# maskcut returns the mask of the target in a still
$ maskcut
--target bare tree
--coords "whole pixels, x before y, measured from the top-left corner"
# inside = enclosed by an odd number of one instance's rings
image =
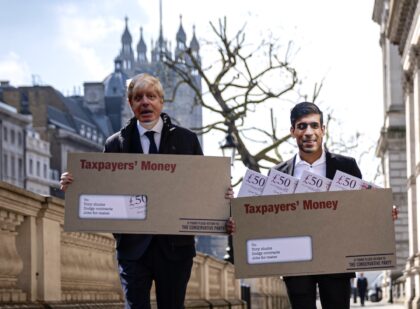
[[[219,20],[217,26],[210,21],[210,25],[216,37],[216,41],[208,44],[218,55],[218,60],[204,68],[195,51],[190,48],[186,48],[181,56],[173,58],[166,56],[165,63],[180,76],[180,81],[176,88],[183,83],[187,84],[194,90],[196,103],[219,115],[217,120],[200,128],[195,128],[198,132],[203,134],[213,130],[218,130],[233,138],[238,155],[237,159],[241,160],[245,166],[256,171],[266,167],[263,162],[277,163],[283,160],[278,150],[278,146],[290,138],[290,134],[278,136],[276,119],[272,107],[270,111],[270,117],[264,125],[260,123],[248,124],[245,120],[262,105],[273,99],[277,99],[276,104],[280,104],[280,98],[293,91],[300,86],[296,71],[289,61],[292,43],[290,41],[283,56],[279,56],[280,47],[277,39],[270,38],[255,45],[247,44],[245,26],[232,36],[228,36],[226,17]],[[314,102],[321,89],[321,86],[315,86],[314,92],[311,98]],[[202,92],[196,81],[200,77],[206,91]]]

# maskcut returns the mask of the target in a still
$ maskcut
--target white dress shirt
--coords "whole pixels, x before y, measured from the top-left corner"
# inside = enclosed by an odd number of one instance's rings
[[[298,178],[300,179],[303,172],[307,170],[314,173],[324,177],[326,177],[326,158],[325,151],[323,151],[321,157],[317,160],[311,164],[310,164],[305,161],[301,159],[299,154],[296,155],[294,170],[294,174],[293,176]]]
[[[137,126],[140,138],[140,140],[144,155],[149,153],[150,142],[148,138],[145,134],[147,131],[151,131],[155,132],[154,134],[154,138],[157,148],[158,152],[159,150],[160,142],[162,134],[163,125],[163,121],[161,117],[160,116],[158,121],[153,128],[149,130],[144,128],[143,125],[142,127],[140,123],[137,119]]]

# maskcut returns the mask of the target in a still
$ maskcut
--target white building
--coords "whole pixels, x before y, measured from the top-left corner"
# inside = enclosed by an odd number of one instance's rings
[[[32,129],[27,129],[26,140],[26,189],[33,192],[44,195],[50,195],[50,187],[57,188],[59,187],[59,178],[58,171],[50,170],[50,143],[41,139],[39,134]]]
[[[0,101],[0,158],[1,166],[0,170],[1,174],[1,180],[10,183],[19,187],[24,188],[25,186],[24,182],[25,178],[24,167],[25,147],[24,143],[25,137],[25,128],[31,124],[32,120],[32,116],[19,114],[15,108]]]
[[[420,229],[420,211],[418,211],[420,200],[416,197],[420,195],[420,51],[420,0],[375,0],[373,15],[373,20],[380,25],[380,42],[383,52],[384,86],[384,104],[385,110],[383,131],[378,149],[384,163],[386,177],[394,193],[394,202],[401,207],[401,214],[396,223],[397,250],[403,248],[402,243],[403,238],[408,238],[407,259],[401,276],[393,283],[393,295],[389,295],[390,299],[401,301],[405,301],[407,308],[420,308]],[[408,227],[405,231],[404,224]]]
[[[50,168],[50,143],[41,139],[39,134],[32,127],[32,116],[23,114],[17,112],[16,108],[2,102],[0,102],[0,177],[1,180],[36,193],[46,195],[50,195],[50,188],[59,188],[59,178],[58,171],[52,171]]]

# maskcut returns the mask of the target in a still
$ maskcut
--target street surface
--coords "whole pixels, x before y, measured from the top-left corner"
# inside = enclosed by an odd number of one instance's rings
[[[402,304],[390,304],[386,302],[374,302],[366,301],[364,307],[361,306],[360,303],[355,304],[351,303],[351,308],[369,308],[388,309],[405,309],[405,306]]]
[[[350,308],[368,308],[387,309],[405,309],[405,306],[402,304],[390,304],[386,302],[374,302],[366,301],[364,307],[361,306],[359,302],[355,304],[354,305],[352,301]],[[321,309],[322,308],[320,303],[318,300],[317,305],[317,309]]]

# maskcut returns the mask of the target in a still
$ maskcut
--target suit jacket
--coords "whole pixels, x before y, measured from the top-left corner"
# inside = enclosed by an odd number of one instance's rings
[[[365,292],[367,290],[368,282],[366,277],[361,278],[359,277],[356,284],[359,291],[361,291]]]
[[[161,235],[139,234],[114,234],[116,241],[117,259],[134,260],[140,258],[148,247],[153,237],[164,254],[168,259],[175,260],[179,260],[195,256],[195,243],[194,236],[182,235]],[[162,113],[161,117],[164,123],[162,133],[159,149],[159,153],[164,154],[173,154],[202,155],[203,153],[196,134],[184,128],[172,124],[168,115]],[[111,136],[106,140],[104,152],[111,153],[143,153],[137,126],[137,120],[134,116],[123,129]]]
[[[346,173],[359,178],[363,178],[361,172],[354,158],[348,157],[332,153],[326,151],[326,178],[333,179],[336,171],[339,170]],[[293,157],[293,158],[287,161],[281,163],[276,166],[275,165],[275,169],[290,175],[294,175],[294,171],[296,156]],[[351,278],[355,277],[355,273],[344,273],[340,274],[333,274],[327,275],[333,277],[346,277]],[[334,222],[331,223],[334,224]]]

